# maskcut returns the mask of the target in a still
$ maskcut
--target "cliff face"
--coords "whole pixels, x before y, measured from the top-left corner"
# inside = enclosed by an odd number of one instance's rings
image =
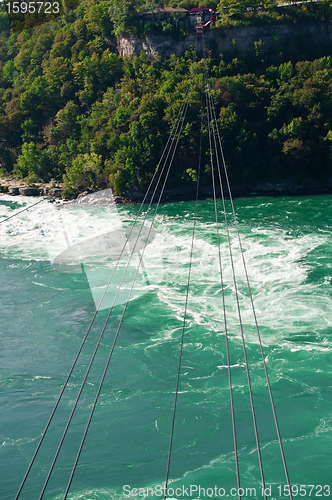
[[[307,45],[321,43],[332,42],[332,25],[320,23],[299,23],[295,25],[287,24],[274,24],[263,26],[254,26],[223,29],[218,28],[209,30],[205,33],[205,39],[207,47],[219,53],[223,53],[233,48],[235,44],[240,52],[255,48],[254,43],[260,40],[265,44],[266,48],[271,47],[273,39],[277,35],[286,44],[293,43],[297,38],[301,44]],[[196,36],[194,32],[181,41],[176,41],[163,35],[157,36],[147,36],[143,39],[139,40],[132,36],[123,37],[119,40],[118,49],[120,56],[126,56],[132,54],[139,55],[142,50],[148,53],[154,58],[158,56],[169,57],[172,53],[178,56],[195,44]],[[202,40],[198,39],[200,44]]]
[[[182,41],[175,41],[171,38],[163,35],[157,36],[146,36],[144,39],[140,40],[130,35],[120,38],[118,45],[119,56],[127,56],[132,54],[139,55],[142,50],[148,53],[154,58],[160,56],[169,57],[172,53],[178,56],[195,44],[195,34],[194,34],[188,36]]]

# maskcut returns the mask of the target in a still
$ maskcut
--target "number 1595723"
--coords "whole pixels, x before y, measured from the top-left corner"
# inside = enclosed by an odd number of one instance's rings
[[[309,497],[329,497],[331,494],[331,487],[328,485],[293,485],[290,487],[287,485],[280,485],[276,488],[278,489],[279,496],[290,496],[290,491],[292,494],[292,496]]]
[[[8,14],[25,14],[27,13],[32,14],[36,13],[41,14],[39,13],[50,14],[55,14],[59,13],[60,9],[59,2],[37,2],[31,1],[33,2],[10,2],[6,4],[6,9]]]

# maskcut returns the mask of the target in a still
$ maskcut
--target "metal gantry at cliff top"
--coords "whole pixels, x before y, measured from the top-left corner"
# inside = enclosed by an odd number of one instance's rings
[[[202,39],[205,68],[204,74],[205,124],[202,119],[200,141],[197,162],[197,180],[188,274],[185,292],[183,320],[179,342],[179,355],[175,386],[175,395],[170,430],[170,437],[167,457],[164,496],[165,500],[170,476],[174,429],[176,425],[176,415],[181,373],[181,366],[185,335],[195,236],[202,160],[202,138],[203,128],[207,127],[210,158],[211,175],[218,253],[218,262],[221,291],[221,306],[226,353],[234,451],[234,471],[236,475],[238,498],[242,498],[241,480],[239,467],[236,417],[234,409],[232,373],[229,346],[229,336],[226,309],[225,288],[223,270],[224,264],[221,256],[220,243],[220,231],[221,219],[224,219],[224,228],[228,245],[229,259],[232,271],[233,287],[235,295],[249,394],[250,403],[263,496],[267,500],[265,485],[264,470],[250,374],[251,372],[247,353],[230,232],[228,216],[225,205],[225,191],[229,195],[232,211],[232,218],[235,225],[250,302],[268,390],[279,448],[290,499],[292,500],[292,491],[278,423],[258,325],[233,201],[226,167],[222,144],[206,61],[206,51],[203,33]],[[144,255],[153,235],[153,226],[178,146],[186,117],[194,76],[194,68],[190,80],[167,142],[131,228],[117,251],[113,270],[101,298],[96,304],[96,311],[88,328],[46,425],[17,492],[15,500],[19,499],[53,419],[68,385],[98,312],[102,308],[103,301],[111,284],[121,259],[126,258],[127,264],[112,303],[108,308],[108,313],[83,379],[72,407],[70,415],[64,426],[61,438],[57,445],[52,461],[47,467],[44,483],[40,493],[39,500],[43,498],[67,433],[108,323],[117,302],[118,294],[123,286],[126,273],[133,257],[138,256],[136,272],[131,281],[131,286],[126,288],[127,296],[121,318],[114,332],[114,337],[93,402],[90,406],[91,410],[85,426],[72,468],[68,474],[66,490],[61,494],[64,500],[68,497],[71,486],[104,382],[129,302],[132,298],[135,283],[139,274],[144,271]],[[218,209],[217,200],[217,192],[220,188],[222,209]],[[139,220],[149,195],[150,200],[143,216],[143,222]],[[67,252],[65,264],[70,266],[71,254]],[[151,211],[152,219],[148,222],[147,216]],[[106,246],[102,251],[109,252],[106,239]],[[41,200],[25,209],[33,208]],[[9,218],[0,222],[5,223]]]
[[[192,24],[196,27],[196,31],[198,35],[203,33],[203,29],[208,27],[208,26],[214,22],[214,13],[213,9],[209,8],[194,8],[190,10],[190,16]]]

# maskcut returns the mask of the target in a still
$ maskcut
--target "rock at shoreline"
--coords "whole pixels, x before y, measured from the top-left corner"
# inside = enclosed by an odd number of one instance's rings
[[[18,187],[14,187],[10,186],[8,189],[8,194],[11,195],[18,195],[20,194],[19,189]]]
[[[35,187],[21,187],[19,188],[19,193],[15,193],[15,194],[19,194],[23,196],[40,196],[41,192],[39,188]],[[18,188],[11,188],[13,189],[17,189]],[[11,189],[10,187],[9,189]]]
[[[62,193],[63,189],[61,188],[53,188],[48,190],[48,192],[44,187],[44,193],[42,194],[50,196],[57,198],[61,198],[62,197]]]
[[[241,186],[239,185],[233,187],[232,191],[233,197],[260,196],[282,196],[307,195],[328,193],[332,193],[332,178],[324,187],[317,183],[313,182],[302,185],[289,180],[278,183],[273,183],[267,182],[254,185]],[[152,192],[146,194],[142,191],[131,189],[121,196],[113,194],[110,189],[94,192],[86,191],[80,194],[77,198],[70,201],[72,203],[107,204],[113,203],[118,204],[135,204],[140,203],[144,200],[147,204],[151,202]],[[46,196],[51,198],[62,199],[63,187],[38,186],[30,187],[13,185],[14,181],[5,192],[13,196],[17,195],[30,196]],[[196,193],[196,188],[174,188],[165,190],[161,198],[161,202],[178,201],[186,201],[195,199]],[[213,192],[211,188],[201,188],[199,195],[199,199],[205,199],[213,196]],[[154,194],[152,203],[156,203],[160,195],[159,191]],[[229,198],[228,190],[226,188],[224,195]],[[220,194],[220,190],[218,187],[216,193],[219,198]],[[108,194],[105,198],[105,193],[112,193],[110,198]]]
[[[48,196],[56,198],[62,198],[62,191],[63,191],[62,187],[52,188],[40,186],[34,186],[30,187],[26,186],[16,186],[10,185],[5,189],[0,187],[0,192],[4,192],[12,196],[18,196],[16,195],[27,196]]]

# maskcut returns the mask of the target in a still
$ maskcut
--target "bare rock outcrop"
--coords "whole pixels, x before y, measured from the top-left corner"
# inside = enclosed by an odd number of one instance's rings
[[[223,28],[208,29],[204,35],[207,47],[218,53],[223,53],[227,52],[235,47],[241,52],[255,48],[255,42],[262,41],[267,49],[271,47],[274,39],[278,38],[286,46],[289,44],[294,44],[296,40],[303,45],[321,44],[327,42],[332,43],[332,25],[327,23],[308,23],[304,22],[295,24],[270,24],[263,26],[253,26],[223,29]],[[154,36],[145,36],[142,40],[131,35],[127,35],[120,38],[118,44],[118,51],[120,56],[137,55],[143,50],[153,58],[159,56],[168,57],[172,54],[181,55],[195,44],[196,35],[193,33],[178,41],[164,35]],[[202,40],[198,38],[198,51],[202,50]]]

